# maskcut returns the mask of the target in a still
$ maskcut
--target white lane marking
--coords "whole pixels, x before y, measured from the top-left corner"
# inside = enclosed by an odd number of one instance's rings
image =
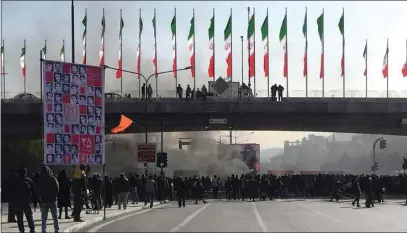
[[[94,227],[87,231],[89,233],[95,233],[99,230],[106,226],[118,221],[128,218],[132,216],[138,215],[143,213],[148,212],[156,208],[162,207],[167,205],[169,204],[164,204],[162,205],[156,206],[151,209],[147,209],[136,213],[132,213],[112,220],[105,223],[103,223]]]
[[[198,210],[193,213],[186,218],[179,224],[170,230],[169,232],[177,232],[184,227],[191,221],[200,213],[207,207],[208,207],[210,203],[208,203],[202,207]]]
[[[261,228],[263,232],[268,233],[268,230],[260,215],[256,206],[254,202],[252,202],[252,207],[258,223]]]
[[[338,223],[342,223],[341,221],[330,216],[322,212],[311,208],[303,204],[299,203],[297,204],[309,210],[310,210],[318,215],[322,216],[328,219],[333,222]]]

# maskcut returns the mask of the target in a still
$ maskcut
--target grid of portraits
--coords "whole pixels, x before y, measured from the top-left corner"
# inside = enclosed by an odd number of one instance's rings
[[[66,63],[51,61],[44,61],[44,72],[43,76],[44,94],[44,143],[44,163],[48,165],[71,165],[82,164],[104,164],[103,140],[104,136],[104,97],[102,68],[77,64]]]

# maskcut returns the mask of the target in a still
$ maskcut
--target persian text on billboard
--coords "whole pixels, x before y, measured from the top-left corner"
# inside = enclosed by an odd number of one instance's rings
[[[155,162],[156,156],[156,144],[138,144],[138,162]]]

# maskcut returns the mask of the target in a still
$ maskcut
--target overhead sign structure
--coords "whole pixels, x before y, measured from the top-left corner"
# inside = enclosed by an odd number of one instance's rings
[[[105,163],[104,144],[104,121],[105,112],[104,107],[104,76],[102,67],[68,63],[56,61],[43,60],[43,93],[44,131],[44,163],[47,165],[68,165],[91,164],[97,164],[101,165]]]
[[[138,144],[137,146],[138,152],[138,162],[140,163],[144,163],[144,167],[146,164],[146,163],[152,163],[156,162],[156,144],[154,143],[148,143],[144,144]],[[147,167],[149,167],[148,164],[147,165]]]
[[[402,119],[402,124],[405,125],[407,125],[407,119],[405,118]]]
[[[209,123],[212,124],[227,124],[227,119],[221,118],[223,119],[215,118],[211,118],[210,120],[209,118]]]

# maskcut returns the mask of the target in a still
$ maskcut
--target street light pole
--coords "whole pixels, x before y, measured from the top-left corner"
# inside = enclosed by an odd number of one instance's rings
[[[372,169],[375,176],[376,174],[376,163],[375,150],[377,142],[380,142],[378,141],[383,140],[383,137],[379,137],[381,138],[376,139],[373,144],[373,165]]]
[[[241,36],[241,81],[243,85],[244,80],[243,75],[244,77],[244,67],[243,69],[244,62],[244,58],[243,54],[244,50],[244,44],[243,40],[244,42],[243,36]],[[249,81],[250,83],[250,80]]]
[[[152,74],[147,78],[142,74],[137,72],[121,69],[121,71],[124,72],[141,76],[144,80],[146,85],[146,90],[148,86],[148,81],[154,76],[156,77],[161,74],[164,74],[173,72],[172,70],[170,71],[166,71],[154,73]],[[175,71],[180,71],[189,70],[193,68],[192,66],[189,66],[184,68],[178,69]],[[148,101],[146,97],[145,100],[145,113],[143,114],[147,114],[148,110]],[[145,143],[148,143],[148,131],[146,126],[145,129]],[[120,69],[111,67],[106,65],[104,65],[104,69],[120,70]],[[162,124],[163,126],[163,123]]]

